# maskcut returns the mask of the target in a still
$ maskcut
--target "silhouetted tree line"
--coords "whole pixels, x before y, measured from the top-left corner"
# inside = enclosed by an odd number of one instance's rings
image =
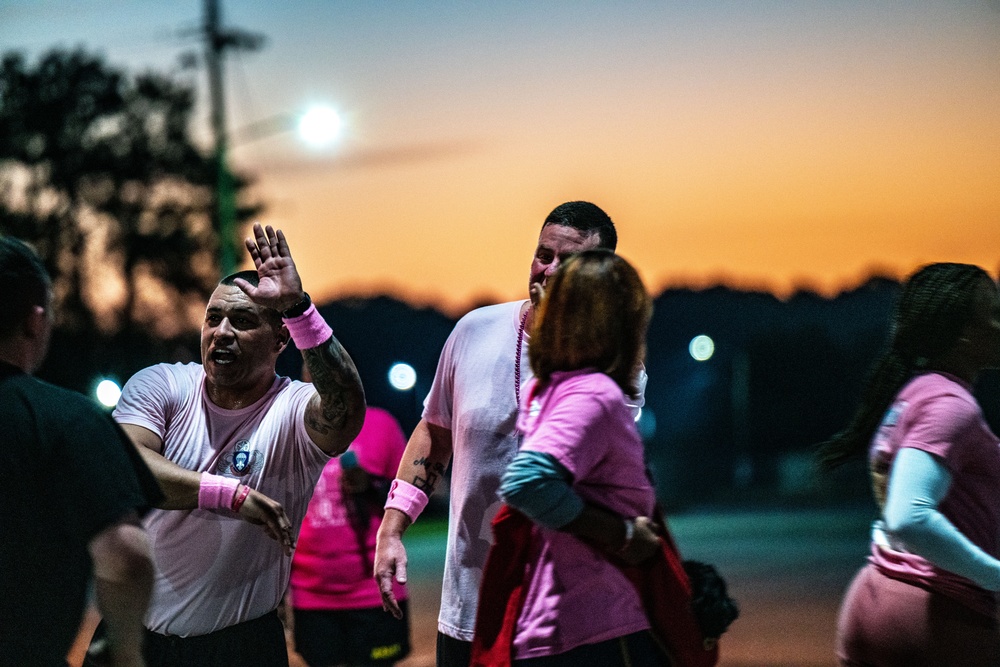
[[[133,355],[169,349],[190,333],[203,302],[218,278],[218,241],[210,223],[216,174],[211,155],[193,142],[190,131],[194,94],[193,86],[155,73],[133,76],[84,51],[53,50],[31,65],[18,53],[8,53],[0,61],[0,233],[17,236],[35,245],[53,278],[58,317],[54,349],[47,366],[64,384],[76,385],[84,379],[73,372],[79,364],[115,364]],[[238,213],[243,220],[256,210],[249,206]],[[237,188],[247,183],[237,178]]]
[[[888,340],[890,316],[901,285],[893,279],[876,277],[831,299],[803,291],[784,301],[769,294],[718,287],[704,290],[670,289],[655,297],[646,364],[649,380],[646,392],[647,405],[639,425],[646,435],[648,457],[663,500],[670,505],[754,498],[759,501],[869,497],[863,460],[829,478],[815,476],[813,447],[847,424],[872,363]],[[369,402],[390,409],[408,430],[415,425],[441,349],[456,320],[431,309],[416,309],[388,297],[337,301],[320,307],[359,366]],[[990,423],[1000,427],[1000,374],[984,374],[977,389]],[[395,361],[407,361],[417,370],[417,389],[401,393],[389,387],[387,372]],[[716,346],[712,359],[696,362],[687,350],[692,337],[701,334],[712,336]],[[296,376],[301,363],[293,350],[283,357],[281,371]]]

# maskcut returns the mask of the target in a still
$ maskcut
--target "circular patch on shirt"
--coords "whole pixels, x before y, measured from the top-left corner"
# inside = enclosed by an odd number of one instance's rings
[[[244,439],[238,441],[232,451],[221,456],[217,467],[217,472],[227,472],[238,477],[242,477],[259,471],[263,466],[263,455],[259,452],[252,449],[248,440]]]

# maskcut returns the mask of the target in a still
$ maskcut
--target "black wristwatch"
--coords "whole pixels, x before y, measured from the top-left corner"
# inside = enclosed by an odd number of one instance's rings
[[[289,308],[281,312],[281,317],[284,319],[289,319],[301,316],[306,312],[312,303],[309,295],[307,292],[303,292],[304,295],[302,299]]]

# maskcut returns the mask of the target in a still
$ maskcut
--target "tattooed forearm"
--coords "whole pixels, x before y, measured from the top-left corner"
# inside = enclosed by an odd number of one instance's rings
[[[413,485],[424,492],[428,496],[432,495],[435,490],[438,477],[433,474],[428,474],[427,478],[415,476],[413,481]]]
[[[445,471],[445,467],[443,463],[433,461],[426,457],[422,456],[413,462],[414,465],[421,466],[428,470],[432,470],[437,473],[443,475]]]
[[[307,411],[306,420],[307,426],[321,435],[335,437],[338,433],[360,428],[360,424],[364,410],[364,394],[359,375],[351,358],[335,338],[331,338],[328,343],[303,351],[303,359],[311,375],[313,384],[320,398],[320,409],[316,411]],[[349,434],[348,442],[356,435],[355,431]]]
[[[413,465],[424,467],[424,476],[415,475],[412,484],[429,495],[435,490],[438,479],[444,475],[445,471],[445,466],[438,462],[434,462],[425,457],[421,457],[413,461]]]

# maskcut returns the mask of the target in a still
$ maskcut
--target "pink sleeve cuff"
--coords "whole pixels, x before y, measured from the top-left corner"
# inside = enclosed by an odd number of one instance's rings
[[[415,521],[428,503],[428,497],[422,490],[411,484],[399,479],[394,479],[390,488],[384,509],[395,509],[401,511],[409,517],[411,522]]]
[[[310,304],[309,308],[300,316],[283,320],[297,348],[303,350],[317,347],[332,338],[332,331],[316,308],[314,304]]]
[[[236,492],[240,482],[234,479],[202,472],[201,477],[198,498],[198,508],[203,509],[231,509]]]

